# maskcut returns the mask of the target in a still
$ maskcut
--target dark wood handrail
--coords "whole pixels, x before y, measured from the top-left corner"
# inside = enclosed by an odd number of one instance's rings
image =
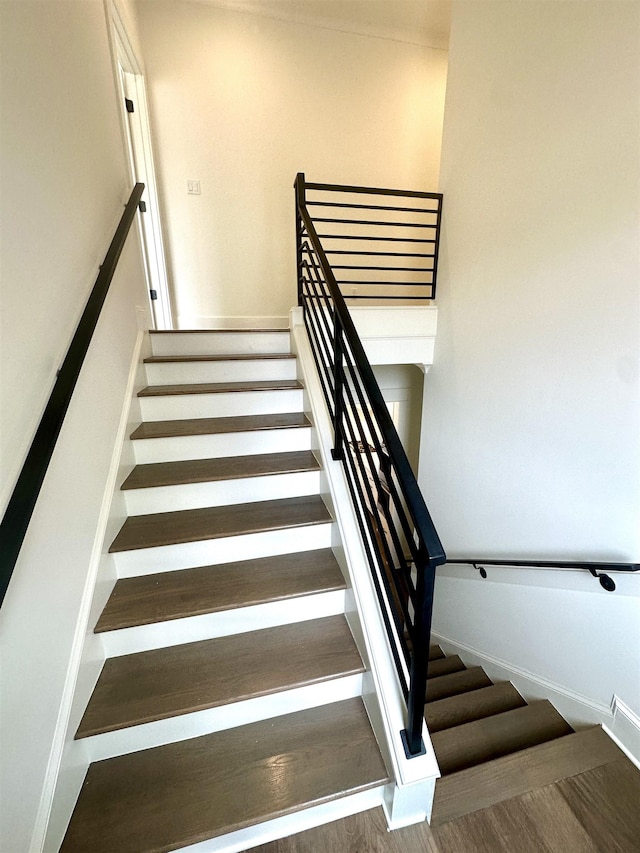
[[[31,445],[0,524],[0,606],[4,599],[39,494],[80,372],[122,251],[124,246],[144,189],[144,184],[136,183],[125,208],[63,362]]]

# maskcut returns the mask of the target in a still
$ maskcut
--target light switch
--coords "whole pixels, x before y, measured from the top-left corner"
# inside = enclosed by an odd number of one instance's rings
[[[188,194],[201,194],[201,190],[200,181],[192,180],[187,180],[187,190]]]

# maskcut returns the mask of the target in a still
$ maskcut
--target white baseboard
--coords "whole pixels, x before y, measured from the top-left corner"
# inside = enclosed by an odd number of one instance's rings
[[[83,782],[77,764],[78,750],[72,750],[71,767],[69,773],[65,773],[65,745],[74,738],[69,730],[92,605],[95,585],[102,556],[111,507],[112,498],[117,482],[122,447],[127,431],[130,410],[145,332],[139,330],[134,344],[118,427],[114,439],[111,459],[100,510],[78,618],[57,721],[38,813],[30,845],[31,853],[45,849],[53,849],[50,843],[51,835],[59,834],[61,825],[69,818],[77,792],[78,781]],[[64,781],[68,783],[69,790],[60,791]]]
[[[511,681],[525,699],[548,699],[573,727],[580,728],[587,725],[600,724],[635,765],[640,768],[640,718],[619,697],[614,696],[610,706],[595,702],[587,697],[496,657],[488,655],[473,647],[456,641],[433,631],[432,640],[441,645],[446,654],[458,654],[466,665],[480,665],[493,681]]]
[[[481,666],[493,681],[511,681],[525,699],[548,699],[565,717],[570,724],[580,726],[598,723],[609,723],[613,716],[610,707],[596,703],[586,697],[574,692],[503,660],[487,654],[475,648],[434,632],[431,640],[441,645],[446,654],[458,654],[466,665]]]
[[[206,315],[178,314],[178,330],[208,329],[289,329],[289,315],[279,316],[228,316]]]
[[[614,695],[611,705],[611,710],[613,718],[612,722],[603,726],[609,735],[631,761],[640,769],[640,717],[627,706],[618,696]]]

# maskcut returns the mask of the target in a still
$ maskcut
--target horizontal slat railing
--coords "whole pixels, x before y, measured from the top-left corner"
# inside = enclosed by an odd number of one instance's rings
[[[0,524],[0,606],[3,601],[25,537],[74,389],[113,277],[144,189],[144,184],[136,183],[125,208],[63,362],[33,440]]]
[[[559,560],[555,561],[510,559],[454,558],[447,558],[447,564],[469,565],[478,570],[483,578],[488,577],[484,566],[516,568],[533,568],[567,570],[581,570],[588,571],[593,577],[598,579],[604,589],[611,592],[616,590],[615,582],[607,572],[616,572],[631,573],[640,571],[640,563],[634,563],[585,561],[569,561]]]
[[[349,299],[431,299],[435,297],[442,203],[442,194],[435,193],[315,183],[305,183],[306,207],[343,296]]]
[[[407,756],[419,755],[423,749],[422,731],[435,570],[447,558],[347,307],[326,252],[307,207],[304,176],[299,174],[296,181],[296,207],[299,298],[327,406],[334,425],[334,457],[342,462],[399,677],[407,702],[407,724],[403,736]]]

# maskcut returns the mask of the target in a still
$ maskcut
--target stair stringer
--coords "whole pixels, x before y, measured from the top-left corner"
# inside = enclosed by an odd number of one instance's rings
[[[55,763],[52,759],[49,771],[51,791],[47,802],[43,804],[38,824],[35,828],[30,853],[54,853],[59,849],[91,760],[86,744],[73,737],[106,658],[102,637],[93,633],[93,627],[117,580],[113,558],[105,550],[127,516],[124,499],[118,485],[131,471],[135,464],[129,433],[140,420],[137,391],[146,385],[144,358],[151,353],[149,334],[144,328],[146,320],[140,320],[140,326],[129,366],[129,372],[117,434],[114,439],[111,463],[105,482],[99,527],[96,532],[93,558],[87,569],[86,581],[74,647],[73,657],[70,661],[64,702],[59,711]]]
[[[365,551],[342,465],[332,459],[333,431],[306,331],[301,308],[293,308],[290,313],[291,340],[292,350],[297,356],[299,378],[305,388],[305,409],[311,412],[317,445],[313,449],[320,455],[322,464],[322,493],[336,521],[336,533],[332,548],[348,582],[346,616],[366,668],[363,685],[363,700],[384,759],[395,781],[385,788],[384,806],[388,827],[394,829],[430,819],[436,783],[440,773],[425,723],[422,734],[426,749],[425,755],[407,759],[400,735],[406,724],[406,705],[388,641],[380,607],[370,574]]]

